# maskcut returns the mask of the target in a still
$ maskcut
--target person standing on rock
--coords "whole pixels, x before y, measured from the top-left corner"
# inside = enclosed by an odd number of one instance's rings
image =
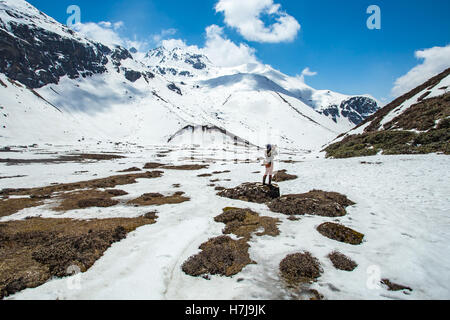
[[[275,146],[268,144],[266,147],[264,164],[266,168],[266,170],[265,174],[263,178],[263,185],[266,185],[266,181],[268,175],[269,177],[269,186],[272,186],[272,180],[274,169],[274,159],[278,154]]]

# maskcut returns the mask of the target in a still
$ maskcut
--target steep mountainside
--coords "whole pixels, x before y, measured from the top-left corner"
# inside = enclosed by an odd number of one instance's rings
[[[0,144],[90,140],[126,141],[144,143],[198,143],[219,141],[206,136],[210,133],[229,143],[234,143],[235,139],[257,145],[263,145],[269,141],[291,149],[316,149],[352,127],[376,109],[376,101],[365,97],[351,97],[331,92],[312,89],[296,78],[287,76],[269,66],[260,65],[246,65],[234,68],[215,67],[208,58],[200,53],[178,48],[170,50],[159,48],[152,50],[142,60],[126,49],[118,46],[111,47],[88,39],[55,21],[23,0],[0,0],[0,105],[3,116],[0,125]],[[204,141],[200,141],[196,130],[182,130],[192,128],[212,127],[220,130],[204,131],[200,135]],[[333,112],[322,111],[335,105]]]
[[[343,158],[357,156],[375,155],[380,152],[384,154],[418,154],[438,152],[450,154],[450,68],[432,78],[425,83],[397,99],[370,117],[358,127],[339,138],[339,140],[325,149],[329,157]]]

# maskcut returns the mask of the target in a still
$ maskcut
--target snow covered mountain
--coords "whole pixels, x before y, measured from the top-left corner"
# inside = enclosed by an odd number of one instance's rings
[[[372,155],[380,153],[387,154],[422,154],[440,152],[450,155],[450,68],[449,68],[411,91],[395,100],[363,122],[359,126],[338,138],[332,145],[328,146],[326,150],[329,156],[341,158]]]
[[[287,76],[269,66],[257,64],[245,65],[234,68],[222,68],[215,66],[202,54],[178,48],[170,50],[159,48],[152,50],[142,59],[138,59],[126,49],[119,46],[112,47],[90,40],[52,19],[23,0],[0,0],[0,107],[3,114],[0,130],[1,144],[88,140],[126,141],[145,144],[176,143],[229,142],[240,141],[254,145],[263,145],[270,141],[287,148],[312,150],[320,147],[374,112],[377,107],[375,101],[368,97],[351,97],[327,91],[314,90],[298,79]],[[211,131],[203,128],[218,128]]]

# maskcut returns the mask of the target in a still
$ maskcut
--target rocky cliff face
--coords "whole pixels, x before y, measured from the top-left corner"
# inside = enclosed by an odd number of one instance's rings
[[[138,72],[120,67],[123,60],[132,59],[130,52],[126,49],[119,46],[111,48],[100,43],[83,38],[69,28],[65,27],[23,1],[19,0],[11,6],[11,1],[7,1],[6,4],[0,3],[0,54],[1,58],[0,65],[0,72],[12,79],[20,82],[31,88],[39,88],[49,84],[57,84],[61,77],[67,76],[71,79],[90,76],[107,72],[107,65],[110,60],[118,72],[123,71],[128,79],[133,82],[145,75],[147,79],[154,76],[150,73],[142,74]]]
[[[358,97],[353,97],[344,101],[339,105],[332,105],[319,111],[318,112],[332,118],[334,122],[337,122],[338,117],[342,117],[346,118],[355,125],[357,125],[364,121],[367,118],[379,110],[377,102],[372,99],[367,97],[360,96]]]

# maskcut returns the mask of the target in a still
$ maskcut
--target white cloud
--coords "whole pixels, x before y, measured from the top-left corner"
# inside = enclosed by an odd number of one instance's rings
[[[311,71],[308,66],[307,68],[305,68],[302,72],[300,76],[297,76],[297,78],[301,80],[303,83],[304,81],[306,76],[315,76],[319,73]]]
[[[162,40],[166,39],[168,37],[175,35],[177,32],[177,30],[173,28],[168,28],[170,29],[164,29],[158,34],[153,35],[153,40],[156,44],[160,44]]]
[[[73,29],[89,39],[99,42],[106,45],[111,46],[119,45],[128,49],[133,47],[140,51],[147,51],[150,47],[149,41],[143,40],[139,40],[136,36],[132,39],[127,38],[122,36],[118,33],[120,29],[124,28],[124,23],[121,21],[112,23],[108,21],[102,21],[98,23],[88,22],[90,23],[78,23],[73,26]]]
[[[450,67],[450,45],[443,47],[435,47],[428,49],[417,51],[415,53],[416,58],[424,61],[415,67],[406,74],[396,80],[394,88],[392,90],[392,95],[396,97],[400,96],[404,94],[425,82],[432,77]]]
[[[74,30],[78,32],[84,36],[95,41],[100,42],[108,46],[119,45],[124,46],[124,40],[118,35],[111,22],[101,21],[103,22],[95,23],[90,22],[88,23],[78,23],[73,26]]]
[[[187,45],[185,41],[180,39],[170,39],[161,41],[161,45],[170,50],[177,48],[187,49],[192,52],[200,53],[206,55],[215,65],[225,67],[232,67],[244,64],[253,63],[259,63],[255,55],[256,50],[245,44],[241,43],[238,45],[226,38],[223,32],[223,28],[216,25],[211,25],[206,28],[206,38],[204,47],[192,46]]]
[[[225,23],[229,26],[236,29],[245,39],[249,41],[273,43],[286,42],[294,41],[301,27],[297,20],[280,9],[282,5],[274,4],[273,0],[219,0],[215,7],[216,12],[223,12],[225,17]],[[262,18],[265,15],[277,21],[267,27]]]
[[[245,44],[241,43],[238,45],[225,37],[222,28],[216,25],[212,25],[206,28],[206,43],[203,50],[206,56],[208,56],[210,60],[220,66],[229,67],[250,63],[257,63],[258,61],[255,55],[256,50]]]

